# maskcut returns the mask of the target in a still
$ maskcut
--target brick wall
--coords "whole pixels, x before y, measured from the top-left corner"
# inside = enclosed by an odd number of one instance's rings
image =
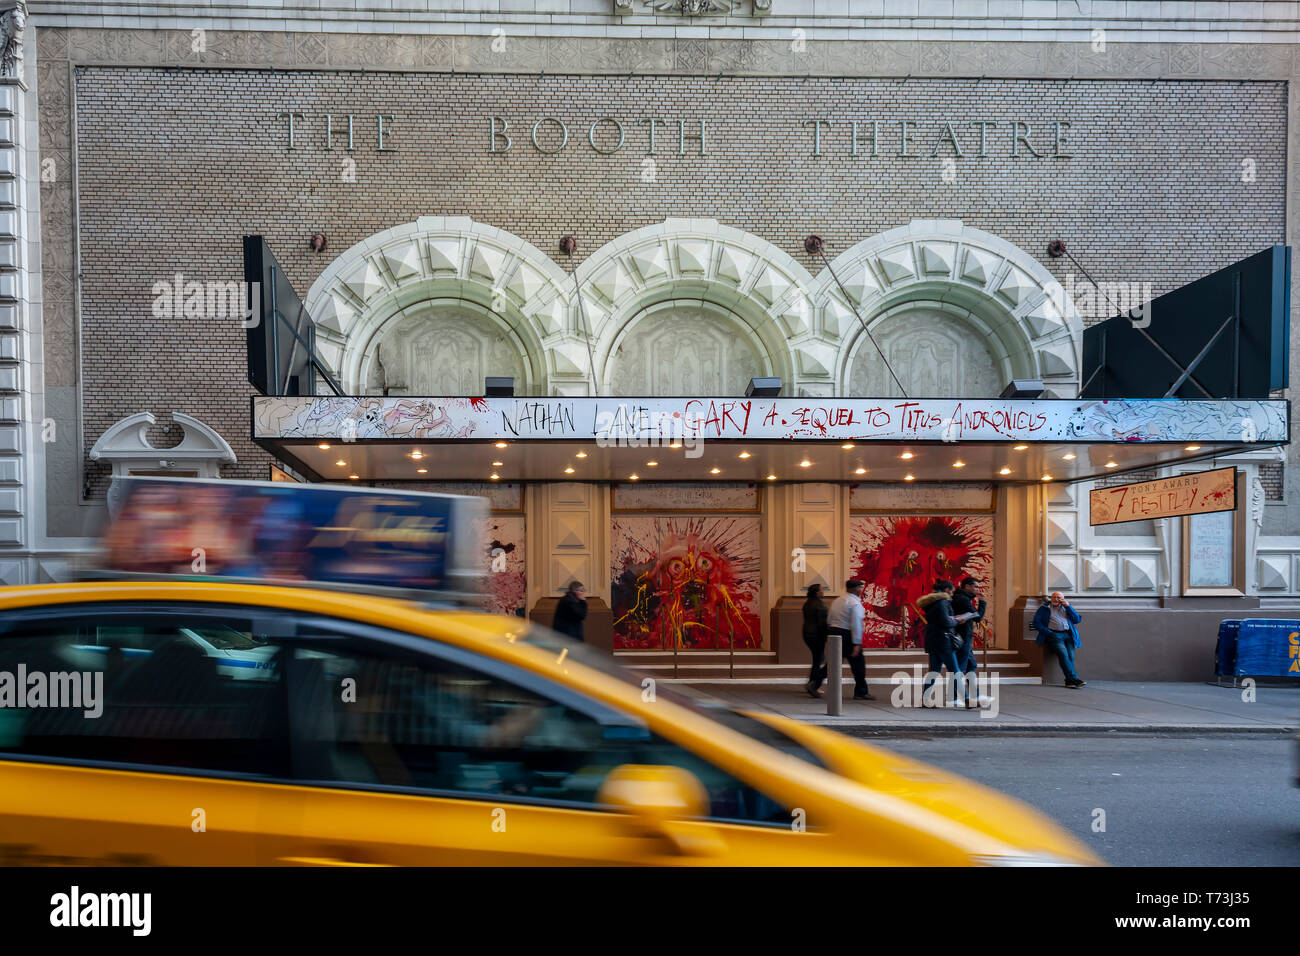
[[[770,239],[816,273],[820,266],[801,249],[804,236],[817,231],[833,252],[915,218],[958,218],[1027,249],[1064,281],[1070,263],[1045,256],[1046,242],[1060,236],[1099,280],[1150,282],[1156,295],[1284,239],[1285,85],[1279,82],[898,79],[522,76],[82,67],[77,76],[77,144],[82,285],[83,404],[87,448],[109,424],[134,411],[187,412],[221,431],[241,459],[230,475],[264,479],[268,456],[249,441],[244,332],[237,323],[153,317],[152,285],[180,271],[188,280],[240,279],[240,236],[264,233],[302,295],[333,255],[375,232],[426,215],[464,215],[509,230],[551,253],[561,233],[577,232],[586,253],[625,231],[673,216],[707,216]],[[677,156],[677,123],[659,126],[654,182],[643,182],[646,128],[636,120],[651,115],[670,120],[708,118],[708,154]],[[355,182],[345,181],[341,138],[332,153],[323,149],[324,113],[358,116]],[[544,114],[562,118],[569,126],[569,146],[553,157],[534,151],[527,131]],[[603,116],[618,116],[628,139],[621,152],[599,156],[586,141],[589,124]],[[848,156],[848,119],[881,120],[881,156]],[[952,121],[967,155],[956,160],[956,182],[943,182],[942,156],[929,158],[943,121]],[[1042,158],[1010,157],[1010,123],[1028,121]],[[509,119],[514,148],[501,156],[487,153],[489,115]],[[1072,159],[1053,158],[1048,123],[1068,120]],[[393,113],[392,152],[375,152],[375,112]],[[898,120],[915,118],[914,158],[897,157]],[[308,114],[297,150],[287,151],[286,108]],[[815,158],[806,119],[838,119]],[[998,120],[983,159],[970,122]],[[331,240],[326,256],[309,253],[306,238],[319,229]],[[1255,181],[1242,183],[1242,160],[1254,160]]]

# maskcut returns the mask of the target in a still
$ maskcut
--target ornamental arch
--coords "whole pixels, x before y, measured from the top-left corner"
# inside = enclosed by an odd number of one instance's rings
[[[571,304],[564,272],[537,248],[510,233],[464,217],[424,217],[364,239],[338,256],[312,284],[304,303],[316,321],[319,352],[347,394],[365,394],[387,386],[400,394],[479,394],[484,375],[515,375],[519,394],[546,394],[551,376],[572,371],[565,358]]]
[[[837,393],[895,395],[898,390],[849,303],[858,309],[910,394],[916,397],[996,396],[1011,378],[1040,378],[1045,384],[1047,397],[1075,397],[1079,389],[1083,324],[1075,306],[1052,275],[1033,256],[994,235],[953,220],[919,220],[869,238],[840,253],[830,265],[845,288],[825,269],[814,282],[814,308],[822,347],[832,351]]]
[[[780,375],[789,395],[800,393],[800,345],[780,316],[794,297],[806,297],[812,278],[798,262],[767,240],[709,219],[670,219],[622,235],[594,251],[576,270],[586,321],[590,329],[596,376],[605,394],[741,394],[753,375]]]

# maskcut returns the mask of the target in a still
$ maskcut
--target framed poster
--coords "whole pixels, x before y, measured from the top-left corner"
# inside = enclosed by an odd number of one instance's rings
[[[611,517],[611,586],[615,649],[711,650],[756,649],[763,645],[762,623],[759,614],[760,564],[760,516],[754,515],[681,516],[619,515]]]
[[[1184,516],[1182,520],[1182,593],[1186,596],[1243,596],[1245,592],[1245,524],[1238,510]],[[1236,476],[1236,501],[1242,500],[1243,478],[1240,474]]]
[[[864,643],[867,648],[903,648],[924,646],[925,619],[914,602],[929,591],[936,578],[950,580],[956,584],[967,575],[981,579],[984,598],[992,609],[995,584],[993,577],[993,554],[994,518],[986,515],[854,515],[850,517],[850,573],[866,583],[862,598],[866,609]],[[976,647],[995,644],[991,612],[985,630],[976,630]]]

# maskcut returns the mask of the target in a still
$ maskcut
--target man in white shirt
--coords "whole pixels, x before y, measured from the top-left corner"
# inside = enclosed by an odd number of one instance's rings
[[[848,660],[855,681],[854,700],[874,700],[869,691],[865,670],[865,660],[863,652],[863,635],[865,620],[865,608],[861,600],[864,582],[854,579],[846,581],[846,593],[835,599],[828,611],[827,627],[828,633],[841,635],[842,655]]]

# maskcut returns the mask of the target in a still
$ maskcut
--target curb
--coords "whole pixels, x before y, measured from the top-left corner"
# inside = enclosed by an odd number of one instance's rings
[[[840,721],[833,718],[797,718],[801,722],[836,730],[851,735],[882,733],[921,733],[929,735],[945,735],[1023,736],[1032,735],[1104,735],[1115,734],[1138,735],[1289,735],[1297,732],[1297,726],[1281,725],[1257,725],[1124,724],[1104,723],[1031,723],[1017,724],[988,721],[969,723],[878,722],[855,720]]]

